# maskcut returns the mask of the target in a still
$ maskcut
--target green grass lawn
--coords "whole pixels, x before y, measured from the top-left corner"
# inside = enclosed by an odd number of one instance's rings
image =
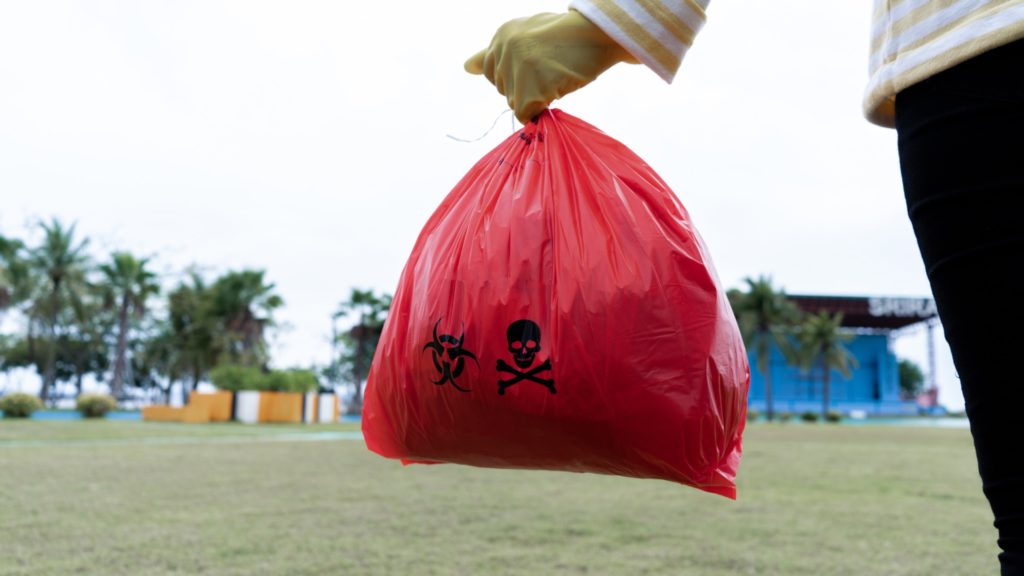
[[[359,440],[299,441],[298,434],[353,431],[353,424],[324,427],[160,424],[139,422],[57,422],[0,420],[0,575],[278,574],[457,575],[525,574],[818,575],[980,575],[997,573],[995,534],[977,476],[969,432],[961,430],[759,424],[748,428],[736,502],[666,482],[563,473],[491,470],[450,465],[406,467],[370,454]]]

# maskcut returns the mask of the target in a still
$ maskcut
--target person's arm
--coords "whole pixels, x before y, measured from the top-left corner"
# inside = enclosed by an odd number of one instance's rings
[[[545,109],[552,101],[588,84],[610,67],[620,62],[643,63],[670,83],[682,59],[705,20],[704,10],[709,0],[574,0],[566,14],[541,14],[508,22],[498,29],[489,47],[477,53],[465,63],[467,72],[485,75],[507,99],[519,120],[525,123]]]
[[[667,82],[672,81],[685,54],[693,44],[694,39],[706,20],[705,12],[710,0],[572,0],[570,8],[579,12],[625,49],[637,60],[651,69]]]

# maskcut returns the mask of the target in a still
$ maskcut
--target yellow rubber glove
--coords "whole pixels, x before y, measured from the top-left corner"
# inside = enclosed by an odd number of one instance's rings
[[[483,74],[507,100],[519,121],[525,124],[545,109],[553,101],[588,84],[613,65],[620,62],[637,62],[628,52],[577,11],[561,14],[546,13],[507,22],[498,29],[488,48],[479,52],[465,62],[466,71],[473,74]]]

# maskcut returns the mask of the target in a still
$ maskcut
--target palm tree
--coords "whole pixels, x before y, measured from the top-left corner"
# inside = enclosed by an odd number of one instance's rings
[[[76,305],[63,313],[58,322],[62,329],[57,348],[57,381],[74,379],[76,394],[81,394],[84,376],[91,372],[100,380],[105,379],[111,360],[111,341],[115,335],[116,325],[116,315],[111,313],[110,307],[104,302],[107,292],[104,287],[90,283],[80,288]]]
[[[341,303],[333,316],[335,320],[353,315],[357,317],[356,324],[347,333],[335,335],[335,339],[341,343],[345,349],[340,362],[351,366],[353,379],[355,384],[355,393],[350,407],[351,411],[357,413],[361,411],[362,401],[362,383],[366,377],[382,332],[384,323],[392,302],[392,296],[388,294],[377,295],[371,290],[353,289],[348,300]]]
[[[823,392],[822,417],[826,418],[829,408],[830,376],[832,370],[837,370],[846,378],[850,377],[852,367],[857,365],[855,358],[844,344],[853,338],[852,334],[842,331],[842,314],[831,315],[825,311],[805,318],[798,331],[799,353],[803,367],[808,370],[819,368],[822,374]]]
[[[768,421],[772,420],[774,415],[770,363],[771,348],[773,343],[786,355],[790,355],[789,336],[791,328],[800,319],[800,312],[796,305],[787,299],[783,290],[774,288],[770,277],[761,275],[757,280],[746,278],[747,292],[734,289],[729,291],[728,296],[746,346],[755,351],[757,369],[763,375],[765,386],[766,414]]]
[[[232,363],[263,366],[268,360],[266,341],[266,330],[274,325],[273,312],[284,304],[283,299],[274,292],[275,284],[265,282],[263,270],[243,270],[236,272],[229,272],[218,278],[211,287],[209,312],[218,320],[222,332],[218,335],[223,343],[223,349]]]
[[[140,318],[145,315],[147,300],[159,292],[159,285],[155,274],[146,268],[149,258],[138,259],[126,252],[114,252],[109,263],[102,265],[99,269],[105,281],[104,289],[106,302],[117,310],[117,341],[115,349],[113,378],[111,384],[111,394],[116,398],[120,397],[124,382],[130,317]]]
[[[0,314],[12,307],[16,306],[30,295],[30,271],[26,257],[24,244],[20,240],[0,235]]]
[[[39,295],[42,278],[32,266],[31,254],[21,240],[0,236],[0,321],[9,309],[17,309],[23,304],[27,304],[22,311],[26,314],[27,333],[25,339],[7,341],[7,355],[16,357],[14,365],[5,359],[6,366],[22,366],[35,365],[41,375],[44,371],[41,362],[36,363],[36,336],[40,320],[36,312],[34,299]]]
[[[163,376],[165,380],[163,384],[157,383],[166,403],[170,404],[170,392],[176,382],[180,381],[188,370],[187,355],[183,347],[179,347],[177,338],[169,322],[163,321],[157,328],[154,335],[144,342],[141,355],[140,364],[150,372]]]
[[[47,347],[43,380],[40,396],[45,403],[48,399],[49,391],[55,385],[58,337],[57,333],[60,316],[69,309],[76,312],[81,310],[81,294],[86,284],[86,271],[88,260],[85,250],[89,239],[78,241],[75,237],[75,224],[65,227],[57,218],[48,223],[41,221],[39,225],[44,234],[43,242],[29,251],[29,265],[42,276],[41,290],[36,294],[31,306],[31,314],[41,319],[48,333],[50,343]],[[30,333],[32,322],[30,318]]]
[[[194,390],[202,379],[215,364],[222,352],[220,344],[224,339],[217,337],[219,323],[212,313],[211,290],[200,275],[193,270],[189,274],[190,282],[183,282],[168,295],[168,312],[164,332],[155,345],[164,350],[153,350],[149,352],[165,358],[162,369],[171,381],[187,374],[190,378],[189,386],[183,381],[182,402],[187,404],[189,389]]]
[[[11,261],[16,259],[19,252],[21,251],[22,245],[20,241],[14,239],[10,239],[0,236],[0,312],[6,310],[12,303],[13,282],[10,266]]]

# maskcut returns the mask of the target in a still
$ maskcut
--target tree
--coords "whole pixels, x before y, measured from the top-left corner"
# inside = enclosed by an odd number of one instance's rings
[[[31,305],[30,315],[41,320],[48,334],[50,345],[45,348],[47,352],[43,372],[43,384],[39,395],[44,403],[48,400],[49,392],[56,382],[56,370],[59,322],[62,314],[70,310],[81,320],[82,316],[81,296],[86,286],[86,275],[88,260],[85,250],[89,239],[77,240],[75,236],[75,224],[66,227],[56,218],[49,223],[43,222],[39,224],[44,236],[41,244],[31,249],[29,253],[29,265],[42,277],[42,284]],[[33,346],[33,319],[30,317],[29,346]]]
[[[56,349],[58,365],[57,382],[66,381],[73,378],[76,396],[82,393],[84,375],[91,373],[100,381],[104,380],[110,367],[111,340],[115,332],[115,317],[103,301],[104,293],[94,285],[86,285],[80,289],[76,305],[62,312],[58,321],[61,327]],[[66,367],[60,368],[63,363]]]
[[[340,356],[336,361],[341,366],[340,373],[350,374],[355,388],[355,393],[349,410],[357,414],[362,410],[362,384],[366,378],[392,302],[392,296],[386,293],[378,296],[371,290],[352,289],[349,299],[341,303],[333,316],[333,320],[355,317],[355,325],[346,332],[334,335],[342,350]]]
[[[739,326],[745,345],[755,352],[757,370],[762,374],[765,383],[766,417],[770,422],[774,415],[770,364],[771,348],[774,343],[787,357],[791,356],[789,337],[792,328],[800,319],[801,314],[797,306],[787,299],[782,289],[777,290],[773,287],[771,277],[761,276],[757,279],[746,278],[747,291],[743,292],[737,289],[730,290],[728,296]]]
[[[23,243],[19,240],[0,235],[0,313],[18,304],[29,296],[30,288],[29,274],[30,272]]]
[[[12,309],[18,310],[24,304],[29,303],[21,310],[26,314],[28,339],[22,340],[12,336],[3,336],[4,351],[0,351],[0,369],[6,370],[10,367],[36,365],[32,363],[25,363],[28,358],[27,353],[34,342],[39,319],[33,315],[32,299],[40,292],[41,278],[31,267],[30,254],[23,242],[17,239],[0,236],[0,321],[2,321],[5,313]],[[44,372],[41,361],[36,367],[40,375]],[[11,354],[15,355],[9,360],[5,357]]]
[[[114,252],[111,257],[111,261],[99,267],[104,280],[103,289],[106,303],[117,311],[117,339],[114,358],[114,369],[110,392],[115,399],[121,396],[125,377],[126,361],[131,317],[141,319],[146,313],[148,299],[159,292],[159,286],[155,274],[146,268],[149,258],[138,259],[126,252]]]
[[[44,372],[52,352],[54,360],[54,383],[63,382],[73,382],[79,394],[82,388],[82,377],[90,372],[99,375],[109,367],[105,348],[97,347],[95,342],[75,331],[66,331],[59,336],[56,342],[46,339],[31,342],[26,338],[9,338],[0,352],[0,370],[6,370],[17,367],[33,367],[40,373]]]
[[[220,339],[222,351],[228,361],[238,364],[265,367],[269,359],[266,341],[267,329],[274,326],[273,312],[284,304],[283,299],[274,292],[275,284],[265,282],[263,270],[243,270],[235,272],[229,272],[218,278],[210,288],[208,312],[217,320],[221,329],[217,335]]]
[[[175,383],[183,380],[188,368],[184,347],[179,348],[179,343],[169,321],[164,320],[156,323],[152,334],[142,342],[141,353],[133,358],[135,381],[142,387],[147,389],[156,388],[160,390],[165,403],[169,404],[171,389]]]
[[[924,375],[922,369],[914,362],[908,359],[900,359],[898,362],[898,373],[901,396],[911,399],[917,397],[922,391],[924,384]]]
[[[187,395],[220,363],[226,363],[265,368],[269,361],[266,338],[268,329],[274,326],[273,312],[283,305],[283,299],[276,294],[274,284],[265,282],[264,271],[248,270],[228,272],[209,285],[198,272],[191,270],[187,281],[181,283],[167,295],[167,317],[158,321],[151,337],[142,347],[142,357],[138,363],[139,368],[164,375],[167,380],[166,388],[160,387],[167,395],[174,382],[182,381],[183,402],[187,402]]]
[[[805,318],[797,333],[801,363],[805,370],[820,369],[822,375],[823,391],[822,418],[827,418],[829,407],[830,378],[832,370],[837,370],[846,378],[850,377],[851,369],[856,366],[856,360],[844,344],[852,339],[853,335],[841,330],[842,314],[831,315],[826,312],[821,312]]]
[[[225,338],[218,338],[218,320],[213,316],[210,290],[200,274],[191,270],[188,282],[183,282],[169,294],[167,318],[158,331],[156,341],[152,342],[147,354],[155,358],[155,362],[169,379],[168,389],[175,379],[182,378],[182,402],[187,403],[188,390],[194,390],[201,380],[216,363],[221,354],[219,343]],[[190,376],[190,385],[186,386],[184,382],[185,375]]]

